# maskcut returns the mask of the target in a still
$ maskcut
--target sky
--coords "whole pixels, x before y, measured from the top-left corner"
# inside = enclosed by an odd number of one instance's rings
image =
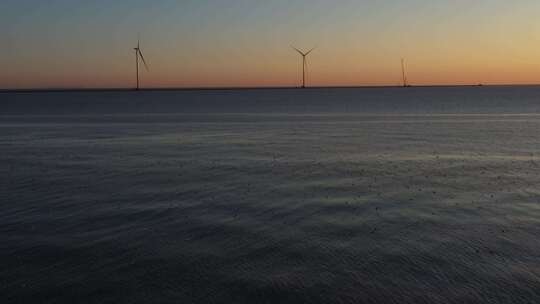
[[[133,87],[135,83],[135,47],[139,35],[143,53],[151,69],[141,73],[141,84],[146,87],[206,87],[295,86],[301,84],[301,57],[291,49],[291,45],[304,49],[317,48],[308,58],[308,84],[316,86],[397,85],[401,82],[400,58],[405,58],[408,78],[411,84],[422,85],[449,84],[540,84],[540,0],[379,0],[153,0],[1,0],[0,8],[0,88],[88,88]]]

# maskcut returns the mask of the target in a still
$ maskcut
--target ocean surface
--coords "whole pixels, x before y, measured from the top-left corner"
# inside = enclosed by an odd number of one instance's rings
[[[40,92],[0,93],[0,303],[540,303],[540,87],[518,87],[390,88],[354,89],[263,89],[259,90]]]

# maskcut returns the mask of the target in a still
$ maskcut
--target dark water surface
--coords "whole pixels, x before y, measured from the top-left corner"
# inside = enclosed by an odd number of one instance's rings
[[[458,88],[266,90],[116,92],[0,93],[0,295],[5,303],[540,303],[540,87]]]

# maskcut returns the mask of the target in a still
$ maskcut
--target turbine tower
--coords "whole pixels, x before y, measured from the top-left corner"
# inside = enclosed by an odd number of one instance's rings
[[[134,48],[136,55],[136,90],[139,90],[139,58],[141,59],[143,63],[145,68],[147,71],[149,70],[147,64],[145,60],[142,52],[140,48],[140,39],[138,39],[137,46],[138,47]]]
[[[303,52],[297,48],[293,46],[291,47],[298,52],[302,57],[302,88],[305,88],[306,86],[306,72],[307,62],[306,57],[316,48],[313,48],[307,52]]]
[[[405,68],[405,61],[402,57],[401,61],[402,73],[403,87],[407,87],[409,86],[407,80]]]

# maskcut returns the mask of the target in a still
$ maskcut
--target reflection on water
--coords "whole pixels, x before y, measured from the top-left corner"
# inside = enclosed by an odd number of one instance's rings
[[[10,302],[164,303],[471,303],[533,303],[540,300],[540,233],[539,116],[534,114],[536,104],[523,102],[539,95],[534,87],[517,94],[514,88],[482,88],[481,94],[468,88],[417,91],[402,102],[409,105],[430,97],[447,105],[469,100],[470,105],[460,104],[460,111],[426,113],[415,106],[392,105],[398,93],[385,90],[319,92],[325,100],[336,98],[326,114],[310,110],[313,103],[324,110],[323,104],[294,91],[260,94],[296,99],[295,113],[284,113],[260,100],[269,113],[220,114],[217,92],[170,93],[170,99],[145,93],[152,108],[172,107],[169,114],[150,115],[111,107],[110,114],[101,102],[129,93],[55,93],[54,109],[35,104],[52,95],[8,96],[6,115],[0,115],[0,195],[1,207],[0,293]],[[374,96],[387,102],[388,111],[360,111]],[[338,96],[346,96],[345,104],[353,104],[356,97],[355,111],[345,114],[331,110],[343,106]],[[241,98],[235,109],[259,93],[224,92]],[[29,104],[30,113],[18,113],[18,102]],[[74,95],[84,100],[68,107]],[[171,106],[174,100],[192,105]]]

